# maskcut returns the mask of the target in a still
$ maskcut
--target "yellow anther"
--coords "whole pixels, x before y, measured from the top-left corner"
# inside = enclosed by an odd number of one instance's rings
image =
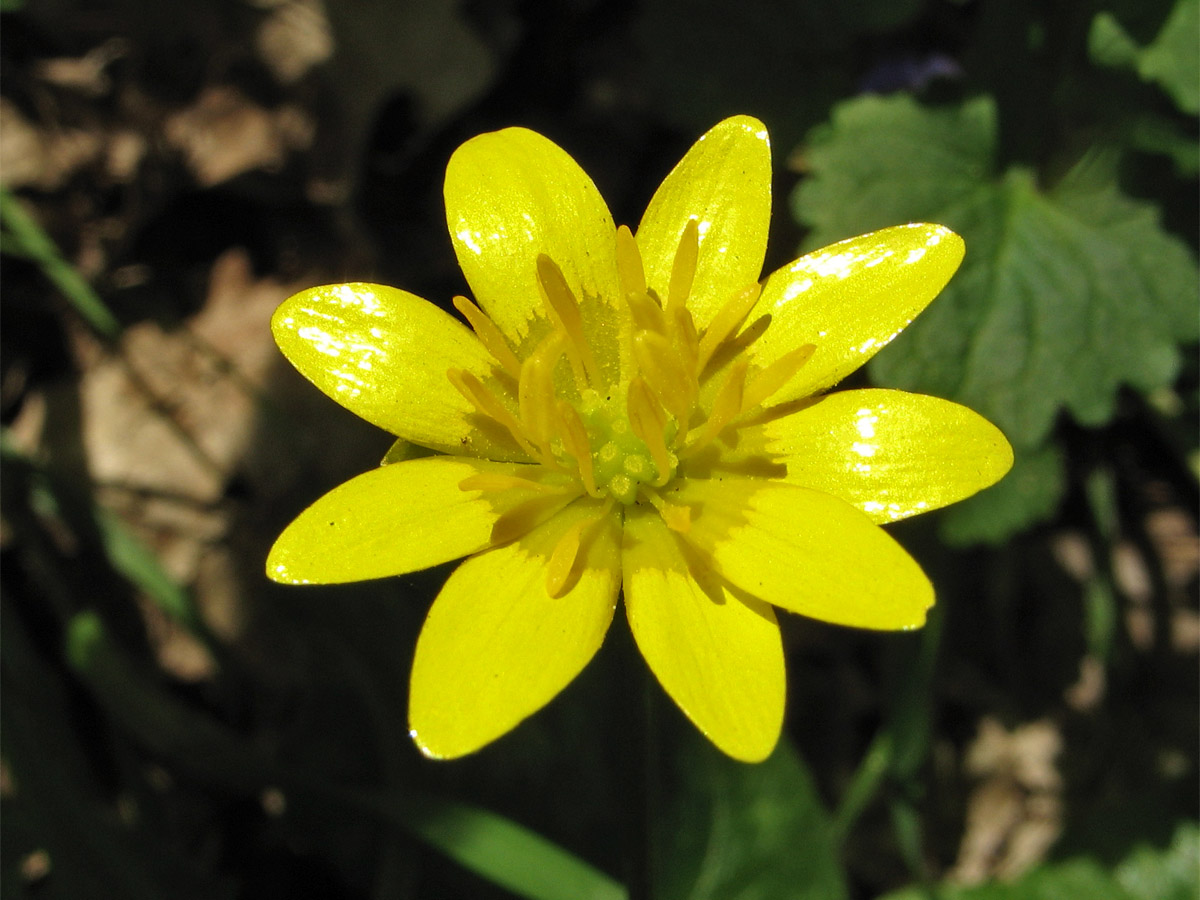
[[[748,383],[742,401],[742,409],[747,410],[764,402],[791,380],[807,362],[816,350],[816,345],[806,344],[790,351],[757,373]]]
[[[581,390],[586,384],[596,385],[600,383],[599,372],[583,329],[582,318],[578,302],[558,265],[545,254],[539,254],[537,261],[538,281],[548,314],[555,325],[567,338],[566,352],[571,363],[577,385]]]
[[[665,336],[667,332],[666,320],[662,309],[654,298],[644,292],[631,292],[626,294],[626,300],[629,306],[635,327],[644,331],[650,331]]]
[[[453,385],[476,409],[479,413],[495,421],[507,430],[522,449],[531,457],[541,459],[537,450],[524,434],[521,425],[515,417],[473,373],[465,370],[452,368],[447,371],[447,376]]]
[[[518,407],[521,421],[526,433],[549,454],[549,442],[554,432],[554,415],[556,399],[554,387],[553,372],[563,351],[563,338],[555,332],[545,338],[521,366],[518,382]]]
[[[697,266],[699,237],[697,220],[690,217],[683,230],[678,248],[674,260],[669,284],[666,308],[669,310],[675,307],[684,305],[690,294]]]
[[[679,454],[681,458],[691,456],[716,438],[724,428],[743,408],[743,397],[748,367],[748,361],[744,358],[739,358],[730,369],[729,376],[714,400],[712,410],[706,422],[702,425],[688,444]]]
[[[605,520],[611,512],[613,505],[611,496],[601,509],[595,514],[573,524],[558,540],[547,563],[546,588],[548,595],[553,598],[559,598],[575,585],[576,562],[587,553],[589,542],[593,538],[595,526]]]
[[[657,491],[643,485],[640,492],[655,508],[659,513],[667,527],[679,533],[686,533],[690,530],[691,520],[691,508],[686,506],[673,504],[663,499]]]
[[[689,416],[693,395],[689,390],[686,375],[666,338],[653,332],[643,332],[636,335],[633,342],[634,356],[639,372],[664,405],[681,425]]]
[[[625,295],[634,294],[646,294],[646,284],[642,259],[634,237],[627,225],[622,225],[617,229],[616,240],[616,252],[618,273],[622,290]]]
[[[716,351],[725,340],[733,334],[755,305],[761,292],[761,286],[755,283],[737,292],[724,304],[711,321],[700,340],[697,362],[697,375],[701,374]]]
[[[691,313],[685,306],[673,307],[671,314],[671,331],[672,341],[682,365],[682,371],[688,386],[688,390],[693,397],[698,394],[699,388],[697,364],[698,360],[698,337]]]
[[[666,483],[672,473],[670,454],[665,441],[666,414],[642,377],[636,375],[629,384],[627,406],[630,423],[635,436],[645,444],[654,462],[657,472],[656,485],[660,486]]]
[[[520,376],[521,363],[494,322],[470,300],[460,295],[453,298],[454,307],[464,316],[487,351],[503,369],[515,378]]]
[[[506,543],[522,536],[550,518],[565,506],[583,494],[577,488],[554,494],[544,494],[536,496],[502,513],[493,524],[491,532],[491,542],[495,545]]]
[[[557,407],[560,424],[560,432],[565,451],[576,460],[580,479],[585,489],[591,496],[599,497],[600,493],[597,488],[594,476],[594,468],[589,437],[583,422],[574,407],[564,401],[559,401]]]
[[[477,473],[462,480],[458,486],[461,491],[495,492],[517,490],[526,490],[544,494],[562,494],[568,492],[569,488],[563,485],[548,484],[530,479],[499,473]]]

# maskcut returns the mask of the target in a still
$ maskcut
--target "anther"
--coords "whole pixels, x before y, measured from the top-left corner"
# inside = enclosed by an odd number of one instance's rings
[[[691,522],[691,508],[686,506],[673,504],[663,499],[659,493],[651,488],[643,486],[640,492],[655,508],[659,513],[667,527],[679,533],[686,533],[690,530]]]
[[[642,259],[634,237],[627,226],[622,225],[617,229],[616,240],[616,253],[618,273],[622,289],[625,295],[646,293],[646,284]]]
[[[541,459],[541,455],[526,437],[520,424],[510,411],[493,395],[473,373],[462,369],[447,369],[447,376],[453,385],[476,409],[479,413],[495,421],[507,430],[522,449],[531,457]]]
[[[588,384],[600,384],[599,372],[583,329],[583,325],[578,302],[558,265],[546,254],[539,254],[537,261],[538,280],[548,313],[551,319],[567,338],[566,351],[575,375],[577,386],[581,389]]]
[[[674,260],[670,279],[666,306],[667,310],[683,305],[690,294],[697,266],[699,237],[697,220],[693,218],[689,218],[683,230],[678,248]]]
[[[701,426],[687,446],[679,454],[680,458],[691,456],[712,441],[743,408],[743,398],[748,365],[748,361],[742,357],[734,363],[727,379],[714,400],[712,410],[706,422]]]
[[[526,490],[544,494],[562,494],[568,492],[568,488],[561,485],[548,484],[522,477],[500,473],[477,473],[463,479],[458,486],[461,491],[471,491],[492,492],[516,490]]]
[[[686,376],[667,340],[662,336],[653,332],[643,332],[636,335],[633,342],[634,356],[640,373],[668,410],[682,426],[689,416],[693,395],[689,392]]]
[[[666,483],[672,473],[669,451],[665,442],[666,415],[643,378],[636,375],[630,382],[628,393],[627,406],[631,427],[634,433],[646,446],[654,462],[657,472],[656,485],[660,486]]]
[[[611,497],[597,514],[581,520],[572,525],[558,540],[547,563],[546,586],[547,594],[554,599],[562,596],[574,583],[571,577],[579,557],[587,552],[589,540],[593,537],[593,530],[597,524],[605,520],[612,510],[613,502]]]
[[[594,475],[594,468],[588,434],[583,422],[574,407],[564,401],[558,401],[557,410],[561,424],[561,435],[565,451],[576,460],[580,479],[586,491],[593,497],[600,497]]]
[[[553,371],[563,351],[562,338],[557,334],[550,334],[538,345],[521,367],[518,382],[518,405],[522,426],[531,437],[549,455],[549,443],[554,431],[553,415],[556,401],[554,390]]]
[[[503,369],[515,378],[520,376],[521,363],[494,322],[468,298],[460,295],[453,298],[454,307],[464,316],[487,351]]]
[[[812,356],[816,349],[815,344],[806,344],[791,350],[757,373],[748,383],[742,401],[742,411],[747,410],[766,401],[793,378]]]
[[[721,308],[713,318],[700,340],[697,362],[697,375],[701,374],[717,349],[740,325],[755,305],[761,292],[761,287],[757,282],[735,293]]]

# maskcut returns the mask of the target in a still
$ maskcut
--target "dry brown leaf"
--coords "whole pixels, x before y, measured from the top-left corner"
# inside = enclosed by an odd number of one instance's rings
[[[315,127],[311,117],[296,107],[285,106],[273,111],[258,106],[233,87],[217,86],[204,90],[194,105],[170,116],[164,125],[167,141],[182,152],[198,183],[207,188],[254,169],[276,169],[282,166],[290,152],[307,147],[311,142]]]
[[[1063,743],[1057,727],[1045,720],[1022,725],[1010,732],[990,716],[981,722],[979,734],[966,753],[966,771],[982,780],[969,797],[964,835],[950,879],[960,884],[977,884],[992,878],[1012,880],[1042,860],[1060,833],[1062,816],[1062,780],[1055,764]]]
[[[277,5],[260,26],[256,37],[259,56],[281,84],[291,84],[303,77],[311,69],[329,59],[334,51],[334,42],[323,4],[318,0],[288,0]]]

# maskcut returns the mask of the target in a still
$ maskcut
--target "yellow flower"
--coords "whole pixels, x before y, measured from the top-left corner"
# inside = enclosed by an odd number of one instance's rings
[[[766,129],[751,117],[721,121],[695,144],[654,195],[635,235],[615,225],[596,187],[568,154],[544,137],[519,127],[482,135],[460,146],[449,162],[444,189],[448,224],[460,265],[476,298],[453,301],[471,328],[411,293],[375,284],[343,284],[312,288],[285,301],[272,321],[277,344],[304,376],[342,405],[400,438],[380,467],[341,485],[309,506],[279,537],[266,564],[269,577],[286,583],[336,583],[399,575],[467,556],[435,599],[418,640],[410,685],[410,734],[429,757],[455,757],[478,750],[545,705],[582,670],[605,638],[620,594],[637,645],[664,689],[703,733],[728,755],[752,762],[769,756],[781,730],[785,692],[784,658],[773,606],[834,623],[882,630],[921,626],[934,593],[918,564],[878,525],[954,502],[996,482],[1011,466],[1011,449],[996,427],[964,407],[931,397],[883,389],[823,393],[895,337],[945,285],[963,257],[963,241],[940,225],[908,224],[845,241],[795,260],[759,284],[770,215],[770,155]],[[434,452],[414,459],[412,444]]]

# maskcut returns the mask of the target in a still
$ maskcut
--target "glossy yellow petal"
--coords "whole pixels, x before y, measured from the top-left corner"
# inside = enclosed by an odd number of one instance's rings
[[[737,116],[720,122],[699,139],[666,178],[650,202],[635,235],[644,262],[647,284],[665,301],[675,255],[687,220],[695,218],[699,227],[699,255],[689,306],[698,328],[703,328],[734,292],[758,280],[765,255],[771,206],[771,163],[769,141],[765,125],[750,116]]]
[[[752,763],[767,758],[777,742],[782,724],[786,690],[782,640],[772,607],[748,596],[740,599],[704,564],[702,556],[693,552],[691,560],[655,511],[635,507],[626,515],[622,552],[625,606],[633,635],[645,659],[663,687],[693,723],[721,750],[737,759]]]
[[[581,306],[588,339],[606,345],[592,348],[601,354],[615,347],[616,336],[611,309],[624,310],[617,277],[615,228],[608,208],[591,179],[565,151],[543,136],[522,128],[510,128],[477,136],[459,147],[448,163],[444,189],[448,227],[460,265],[478,303],[508,337],[528,351],[531,327],[536,340],[545,329],[545,314],[537,277],[537,258],[543,253],[557,265]]]
[[[470,476],[485,475],[522,477],[559,485],[542,467],[456,457],[438,456],[392,463],[353,478],[324,495],[299,515],[277,539],[267,559],[267,576],[278,582],[332,584],[386,577],[419,570],[473,553],[493,544],[492,527],[504,516],[544,494],[531,490],[485,491],[460,489],[460,484]],[[568,503],[578,491],[553,494],[561,504]],[[530,527],[539,519],[531,516]]]
[[[492,372],[491,358],[475,336],[464,326],[437,307],[408,292],[381,285],[356,283],[319,286],[293,295],[276,309],[271,326],[277,344],[292,364],[319,389],[358,416],[408,441],[437,450],[503,459],[524,459],[524,453],[503,435],[490,435],[474,427],[473,409],[445,376],[450,367],[465,369],[484,379]]]
[[[663,492],[670,501],[692,507],[691,527],[685,537],[735,586],[781,608],[831,623],[877,629],[900,629],[921,626],[934,599],[932,586],[915,561],[889,536],[861,512],[833,495],[777,481],[723,475],[720,479],[689,479],[677,490]]]
[[[412,738],[427,756],[450,759],[472,752],[504,734],[549,702],[581,671],[599,647],[610,624],[620,586],[619,519],[611,512],[597,525],[580,560],[580,570],[570,590],[555,598],[546,593],[547,567],[557,545],[570,530],[603,508],[597,501],[580,500],[516,542],[469,559],[454,572],[432,606],[418,639],[411,678],[409,716]]]
[[[998,428],[966,407],[938,398],[892,390],[857,390],[834,393],[806,408],[763,426],[767,450],[783,456],[790,482],[835,495],[864,511],[876,523],[888,522],[948,505],[971,495],[999,480],[1012,467],[1012,448]]]
[[[814,354],[796,376],[771,399],[775,403],[810,395],[835,383],[860,366],[898,335],[944,287],[963,258],[964,244],[957,235],[940,225],[915,224],[890,228],[847,240],[811,253],[772,274],[766,282],[758,303],[746,320],[749,324],[769,315],[769,328],[748,350],[757,366],[764,367],[800,345],[815,344]]]

